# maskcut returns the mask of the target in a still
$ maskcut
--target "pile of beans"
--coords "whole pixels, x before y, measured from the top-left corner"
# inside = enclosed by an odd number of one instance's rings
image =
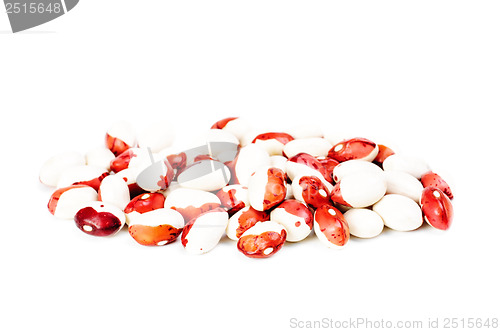
[[[118,122],[106,132],[104,146],[89,151],[85,156],[77,152],[66,152],[54,156],[45,162],[40,171],[40,182],[56,188],[48,203],[48,210],[57,218],[72,219],[80,230],[89,235],[105,237],[114,235],[127,225],[130,237],[143,246],[160,246],[175,242],[180,235],[180,242],[189,253],[202,254],[214,248],[224,235],[236,242],[237,249],[248,257],[259,258],[270,257],[281,249],[285,242],[299,242],[314,232],[319,241],[332,248],[341,248],[347,244],[351,235],[360,238],[375,238],[386,227],[399,231],[411,231],[420,227],[424,220],[435,229],[444,230],[449,228],[453,218],[452,193],[449,185],[422,160],[395,152],[387,147],[359,137],[337,139],[325,138],[320,128],[308,126],[299,127],[289,132],[256,132],[243,118],[226,118],[215,123],[190,150],[177,151],[172,145],[174,136],[156,124],[137,135],[129,123]]]

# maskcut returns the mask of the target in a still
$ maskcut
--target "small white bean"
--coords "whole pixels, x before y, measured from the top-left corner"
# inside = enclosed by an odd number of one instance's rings
[[[423,190],[423,186],[421,182],[413,176],[408,173],[400,171],[384,171],[384,176],[386,181],[387,187],[387,194],[398,194],[406,196],[418,202]]]
[[[383,163],[383,169],[386,171],[390,170],[406,172],[418,179],[422,178],[422,175],[430,171],[430,167],[426,162],[419,158],[415,157],[398,154],[394,154],[386,158]]]
[[[46,161],[42,166],[40,170],[39,177],[40,182],[46,185],[51,186],[56,186],[62,173],[66,170],[73,167],[77,166],[81,166],[85,165],[85,160],[84,156],[77,152],[73,151],[68,151],[53,156]]]
[[[384,223],[382,218],[378,214],[373,211],[369,209],[363,208],[352,208],[344,213],[344,217],[349,227],[350,234],[360,238],[372,238],[378,236],[382,231],[384,227]]]
[[[299,153],[306,153],[311,155],[315,157],[324,157],[328,155],[328,151],[332,148],[332,144],[327,140],[323,138],[315,137],[310,138],[296,139],[287,143],[283,149],[284,154],[289,158],[293,157]]]
[[[410,231],[419,228],[423,222],[422,212],[418,204],[413,200],[405,196],[394,194],[390,194],[385,196],[373,206],[373,211],[380,215],[386,226],[394,230],[401,231]]]

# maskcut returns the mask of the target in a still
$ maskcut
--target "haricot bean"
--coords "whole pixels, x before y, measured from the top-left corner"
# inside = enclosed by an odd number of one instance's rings
[[[285,242],[300,242],[314,233],[320,242],[331,248],[344,248],[351,236],[366,239],[376,237],[387,228],[404,232],[417,229],[425,222],[439,230],[448,230],[453,220],[452,191],[449,184],[422,159],[394,151],[390,147],[359,136],[348,137],[343,133],[324,134],[316,125],[299,124],[289,131],[259,131],[243,118],[231,117],[216,122],[206,131],[198,134],[188,149],[181,150],[174,145],[174,127],[160,122],[151,123],[136,133],[132,124],[123,121],[113,124],[104,135],[104,145],[90,149],[85,155],[75,151],[60,153],[48,159],[41,167],[39,177],[41,183],[56,188],[49,200],[48,209],[57,218],[72,219],[83,233],[99,237],[108,237],[127,229],[132,241],[145,246],[163,246],[177,242],[190,254],[202,254],[212,250],[224,236],[233,240],[238,251],[251,258],[264,258],[272,256],[286,246]]]

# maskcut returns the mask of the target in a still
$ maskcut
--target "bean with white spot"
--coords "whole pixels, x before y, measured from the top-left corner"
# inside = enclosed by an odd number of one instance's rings
[[[375,159],[378,154],[378,145],[371,141],[367,139],[358,137],[342,141],[333,146],[328,152],[328,156],[340,162],[351,160],[363,160],[371,162]]]
[[[437,229],[446,230],[450,227],[453,219],[453,208],[450,200],[446,194],[437,187],[428,187],[423,190],[420,202],[424,218],[428,224]]]
[[[161,193],[146,193],[141,195],[137,196],[131,200],[125,208],[124,211],[127,220],[127,224],[133,224],[135,219],[141,219],[142,215],[150,212],[157,209],[164,208],[165,198]]]
[[[450,199],[453,199],[453,194],[451,190],[450,185],[439,175],[431,171],[422,175],[421,180],[421,182],[424,188],[430,187],[434,187],[439,189],[445,193]]]
[[[340,211],[331,205],[323,205],[314,212],[314,230],[318,239],[329,248],[342,248],[347,244],[350,235],[349,231],[349,227],[344,217]]]
[[[330,197],[330,192],[324,184],[318,177],[314,176],[306,176],[296,176],[292,183],[292,188],[295,199],[305,203],[309,206],[313,208],[318,208],[325,204],[331,204]]]
[[[287,234],[286,229],[278,223],[273,221],[266,221],[264,222],[259,222],[244,232],[238,240],[237,245],[238,250],[248,257],[253,258],[266,258],[270,257],[279,251],[282,247],[286,240]]]
[[[95,201],[89,203],[83,207],[75,214],[74,219],[76,226],[85,233],[90,235],[103,237],[114,235],[122,229],[126,222],[126,217],[122,210],[113,205],[103,202]]]
[[[149,246],[160,246],[168,244],[175,241],[182,232],[184,225],[184,218],[180,213],[172,209],[163,208],[159,208],[146,213],[141,214],[139,218],[133,218],[129,224],[128,229],[129,233],[136,242],[142,245]]]

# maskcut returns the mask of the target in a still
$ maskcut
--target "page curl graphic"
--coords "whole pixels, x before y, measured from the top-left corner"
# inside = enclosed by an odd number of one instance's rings
[[[4,0],[5,7],[10,23],[12,30],[14,33],[32,28],[43,24],[53,20],[65,14],[74,8],[78,4],[79,0]]]

